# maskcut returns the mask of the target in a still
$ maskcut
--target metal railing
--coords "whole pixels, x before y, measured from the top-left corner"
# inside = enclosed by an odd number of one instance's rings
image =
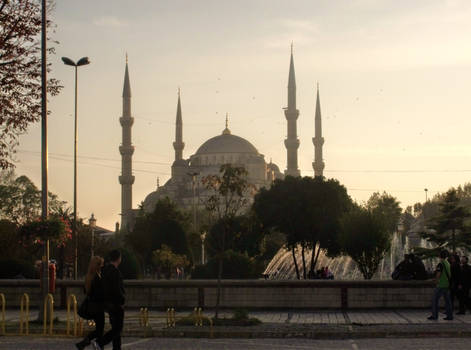
[[[177,317],[176,314],[175,308],[171,307],[167,308],[166,314],[162,315],[150,315],[147,307],[141,307],[139,315],[139,326],[142,328],[151,328],[150,319],[165,319],[165,328],[175,328],[177,324],[177,320],[181,320],[188,319],[188,317],[192,318],[195,327],[203,327],[205,321],[209,326],[209,334],[212,339],[214,334],[213,329],[213,320],[209,317],[205,316],[201,307],[195,307],[191,315],[189,316],[185,316]]]
[[[193,312],[193,316],[195,321],[195,326],[203,326],[202,309],[201,307],[195,307]]]
[[[70,294],[67,299],[67,306],[66,327],[65,336],[83,336],[84,321],[77,315],[77,299],[74,294]],[[138,317],[139,327],[149,330],[151,327],[150,319],[165,319],[166,328],[175,328],[177,324],[177,320],[186,320],[188,316],[176,317],[175,308],[171,307],[167,308],[166,314],[156,315],[151,316],[147,307],[141,307]],[[43,335],[53,336],[54,326],[54,296],[50,293],[45,297],[43,305],[44,309],[43,320]],[[29,335],[30,309],[30,296],[25,292],[21,297],[20,302],[19,335]],[[189,317],[193,317],[194,327],[202,327],[206,321],[210,328],[210,337],[213,337],[213,322],[211,318],[203,315],[203,311],[201,307],[195,307],[192,313]],[[0,305],[1,309],[0,322],[0,335],[6,335],[6,301],[4,293],[0,293]],[[73,321],[73,333],[71,333],[70,321]],[[89,322],[88,326],[95,326]]]
[[[144,307],[140,308],[139,323],[140,326],[143,327],[148,327],[149,325],[149,313],[147,308],[142,308]]]
[[[19,334],[22,335],[29,335],[29,311],[30,299],[28,294],[24,293],[21,297],[20,302],[20,317]]]
[[[66,327],[66,335],[69,336],[70,334],[70,323],[71,319],[70,315],[71,305],[73,306],[73,335],[76,336],[78,335],[78,327],[77,306],[77,300],[75,295],[71,293],[68,297],[67,302],[67,306]]]
[[[5,295],[2,293],[0,293],[1,312],[1,333],[2,335],[6,335],[5,328],[5,316],[6,302]]]
[[[168,308],[167,311],[167,327],[175,327],[176,325],[175,313],[175,309],[173,308]]]
[[[52,294],[48,293],[44,300],[44,305],[43,303],[44,308],[43,323],[43,335],[47,334],[52,335],[53,333],[54,310],[54,299]],[[47,333],[47,320],[49,317],[49,330]],[[49,306],[49,311],[48,309]]]

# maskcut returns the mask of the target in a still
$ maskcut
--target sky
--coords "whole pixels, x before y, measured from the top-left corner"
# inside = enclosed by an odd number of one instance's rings
[[[287,127],[282,108],[286,106],[290,46],[293,41],[298,103],[299,167],[303,176],[312,176],[314,123],[316,84],[319,83],[323,124],[325,177],[338,179],[347,189],[351,197],[362,203],[375,191],[385,191],[398,198],[402,207],[425,201],[425,187],[429,197],[471,180],[471,97],[471,2],[466,0],[302,0],[292,1],[270,0],[175,0],[171,1],[139,0],[58,0],[51,18],[57,25],[53,38],[58,41],[55,55],[49,57],[54,75],[64,86],[62,93],[49,101],[49,189],[72,205],[73,198],[74,69],[61,63],[62,55],[76,60],[87,55],[92,64],[78,68],[78,216],[88,219],[93,212],[99,226],[112,229],[120,219],[121,189],[119,182],[121,159],[118,148],[121,142],[122,93],[126,52],[128,56],[132,96],[134,163],[133,207],[137,208],[147,195],[168,179],[174,156],[175,117],[178,87],[181,91],[183,119],[184,157],[189,158],[205,140],[222,133],[226,112],[232,133],[248,139],[268,161],[272,159],[283,172],[286,168],[285,140]],[[40,124],[35,124],[20,138],[15,172],[29,176],[40,188]]]

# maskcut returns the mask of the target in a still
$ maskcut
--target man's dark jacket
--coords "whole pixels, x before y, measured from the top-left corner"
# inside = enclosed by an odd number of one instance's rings
[[[104,290],[105,304],[124,305],[125,301],[125,292],[123,283],[123,279],[120,271],[112,264],[107,264],[104,268],[102,273],[103,275],[103,282]]]

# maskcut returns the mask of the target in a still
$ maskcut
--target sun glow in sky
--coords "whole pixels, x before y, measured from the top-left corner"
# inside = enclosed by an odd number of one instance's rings
[[[315,86],[319,81],[323,123],[325,175],[337,179],[346,186],[352,198],[363,202],[375,191],[386,191],[397,197],[403,207],[425,199],[424,187],[430,196],[471,180],[471,97],[471,2],[446,0],[338,0],[297,1],[267,0],[215,1],[93,0],[72,1],[60,0],[52,17],[56,24],[57,54],[49,57],[54,75],[64,86],[62,93],[50,100],[49,139],[49,189],[73,204],[73,144],[74,76],[72,67],[64,66],[60,58],[64,55],[75,60],[87,55],[92,63],[79,69],[78,212],[81,217],[96,216],[98,225],[113,229],[115,222],[120,221],[120,155],[118,149],[121,139],[122,92],[126,51],[128,52],[132,98],[134,162],[133,204],[136,208],[155,187],[159,177],[161,185],[169,178],[174,152],[172,148],[178,87],[182,90],[184,157],[188,158],[207,139],[222,132],[227,111],[231,132],[247,139],[269,160],[286,170],[286,122],[282,108],[286,105],[290,42],[294,42],[298,110],[299,167],[303,176],[312,176],[315,99]],[[16,173],[28,175],[40,188],[40,127],[37,123],[21,138]]]

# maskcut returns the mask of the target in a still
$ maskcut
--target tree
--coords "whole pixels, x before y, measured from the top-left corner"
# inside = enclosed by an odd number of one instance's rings
[[[263,266],[267,266],[267,265],[273,258],[276,254],[286,243],[286,235],[278,231],[274,230],[269,230],[269,232],[264,235],[261,244],[261,254],[260,258]]]
[[[16,224],[7,220],[0,220],[0,257],[5,258],[18,258],[21,245],[19,244],[18,227]]]
[[[226,239],[233,233],[234,225],[234,219],[245,210],[246,210],[254,189],[253,186],[248,183],[247,179],[248,173],[246,169],[242,167],[233,167],[229,164],[225,164],[220,167],[220,175],[209,175],[202,179],[203,184],[209,193],[205,203],[206,209],[214,216],[220,242],[218,246],[219,250],[216,255],[218,262],[217,285],[217,293],[215,311],[215,318],[218,318],[219,309],[224,256],[226,251]]]
[[[0,172],[0,219],[6,219],[20,225],[33,220],[39,217],[41,213],[41,192],[29,178],[23,175],[17,178],[13,170]],[[48,198],[49,202],[49,206],[51,214],[60,213],[65,206],[66,202],[59,200],[57,195],[49,192]]]
[[[450,249],[454,254],[459,247],[471,250],[471,238],[470,229],[466,222],[471,216],[468,209],[461,205],[457,190],[452,187],[443,197],[443,201],[439,202],[439,214],[428,220],[428,229],[421,233],[422,237],[433,243],[435,247],[430,249],[422,248],[417,248],[416,252],[423,256],[430,257],[437,256],[437,252],[443,249]]]
[[[296,257],[296,249],[300,246],[301,250],[303,278],[307,278],[308,274],[305,250],[312,249],[309,271],[314,271],[320,251],[325,250],[332,256],[339,253],[339,249],[336,236],[339,229],[339,218],[351,208],[352,203],[345,188],[337,181],[332,179],[326,180],[321,177],[312,178],[306,177],[302,178],[289,176],[282,180],[276,180],[270,189],[263,189],[256,195],[253,208],[266,229],[274,229],[285,234],[287,247],[291,250],[297,276],[300,280],[300,271]]]
[[[354,260],[365,279],[371,279],[377,269],[380,262],[384,257],[385,253],[390,249],[391,237],[388,226],[390,222],[377,212],[366,208],[358,207],[345,215],[341,220],[341,229],[339,237],[339,243],[344,254],[348,255]]]
[[[40,43],[41,21],[41,2],[36,0],[0,0],[0,127],[0,169],[11,168],[16,146],[19,144],[19,136],[27,130],[28,125],[38,121],[41,115],[41,47]],[[58,94],[62,87],[57,79],[49,78],[46,91],[53,96]],[[48,1],[48,12],[51,13],[53,9],[53,1]],[[55,50],[53,46],[48,46],[48,54],[54,54]],[[49,29],[53,28],[53,23],[49,20],[46,25]],[[51,62],[47,66],[48,73],[51,69]]]
[[[393,233],[397,231],[397,229],[402,210],[401,209],[399,203],[396,198],[384,192],[381,194],[378,192],[374,192],[366,203],[366,208],[371,211],[372,211],[374,215],[378,215],[383,217],[383,220],[389,233]]]
[[[48,244],[50,248],[54,251],[56,247],[61,248],[65,247],[67,243],[71,241],[71,231],[67,221],[57,215],[53,215],[46,219],[40,218],[26,223],[21,226],[19,230],[20,243],[23,247],[31,252],[33,257],[39,255],[45,245]],[[61,271],[59,276],[62,276],[62,272],[63,264],[59,264]]]
[[[153,251],[152,258],[152,262],[158,274],[158,278],[160,279],[160,274],[164,273],[167,279],[171,278],[172,271],[174,271],[178,268],[186,268],[190,265],[190,261],[188,259],[186,255],[174,253],[171,248],[164,244],[162,244],[161,248]]]
[[[259,267],[254,258],[248,257],[247,255],[228,249],[224,255],[224,266],[222,278],[227,279],[244,279],[257,278],[260,274]],[[213,257],[204,265],[196,266],[192,273],[192,279],[212,279],[217,277],[218,271],[219,259]]]
[[[252,212],[232,218],[229,222],[219,221],[213,224],[209,231],[205,241],[207,246],[207,252],[209,256],[214,256],[223,250],[231,250],[251,257],[255,257],[261,253],[261,245],[264,234],[260,223]],[[223,236],[221,233],[224,229],[223,225],[227,225],[226,224],[230,226],[230,229],[226,231],[224,247],[222,245],[222,240]]]
[[[47,219],[41,219],[28,222],[20,227],[20,235],[22,239],[22,243],[31,245],[32,244],[38,244],[43,245],[45,241],[50,241],[51,243],[62,244],[70,238],[70,229],[62,219],[56,216],[53,216]]]
[[[188,254],[187,234],[189,225],[189,220],[187,216],[182,213],[170,199],[166,198],[158,201],[152,213],[144,213],[143,210],[137,218],[133,231],[126,234],[125,239],[125,243],[131,247],[136,254],[142,267],[142,271],[145,271],[146,267],[152,265],[152,255],[154,250],[159,249],[164,244],[177,254]]]

